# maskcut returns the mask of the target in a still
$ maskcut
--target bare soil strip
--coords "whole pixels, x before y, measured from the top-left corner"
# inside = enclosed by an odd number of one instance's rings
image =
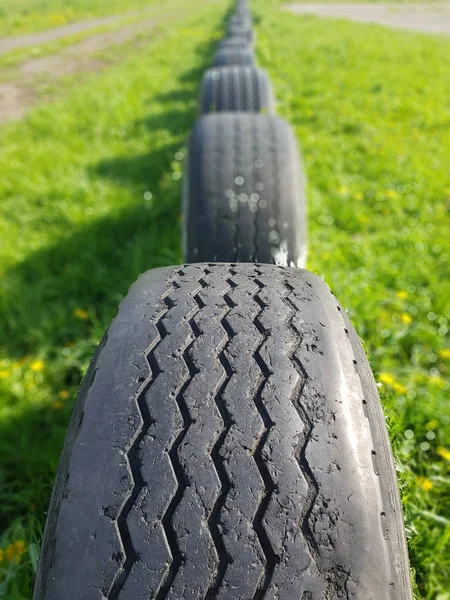
[[[163,20],[161,19],[147,19],[131,25],[125,26],[115,31],[95,34],[65,49],[57,54],[30,59],[21,64],[15,72],[14,81],[0,83],[0,123],[21,118],[33,105],[40,101],[49,99],[40,95],[39,90],[42,83],[53,83],[62,77],[78,73],[93,72],[99,72],[108,66],[108,62],[95,55],[111,46],[123,44],[143,34],[150,33],[153,28]]]
[[[283,8],[296,14],[312,14],[323,17],[344,18],[366,23],[376,23],[395,28],[407,29],[436,34],[450,34],[450,2],[443,3],[415,4],[335,4],[331,3],[323,4],[314,4],[310,3],[286,5]]]
[[[143,14],[143,11],[128,11],[128,12],[112,16],[76,22],[63,26],[55,28],[38,33],[12,37],[8,37],[0,38],[0,56],[5,54],[13,50],[36,46],[96,28],[113,24],[127,18],[132,18]],[[144,11],[148,13],[155,10]]]

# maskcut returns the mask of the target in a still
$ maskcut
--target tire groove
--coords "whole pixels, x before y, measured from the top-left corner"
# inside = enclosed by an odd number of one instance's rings
[[[231,309],[224,324],[229,332],[236,332],[224,354],[231,367],[229,385],[224,388],[223,401],[232,418],[228,432],[220,449],[223,466],[231,483],[230,489],[221,506],[219,525],[225,547],[232,558],[229,562],[216,592],[213,589],[210,598],[225,600],[239,590],[239,597],[252,599],[258,586],[267,561],[258,536],[252,525],[262,498],[265,494],[265,485],[254,456],[255,450],[266,428],[260,414],[253,401],[263,375],[253,355],[259,345],[254,320],[261,309],[253,297],[260,290],[254,281],[254,266],[250,277],[242,277],[242,266],[235,268],[236,276],[229,280],[233,287],[226,301]],[[242,569],[248,569],[244,578]],[[244,313],[247,317],[243,322]],[[245,306],[245,313],[241,312]]]
[[[194,337],[184,346],[181,356],[189,372],[189,376],[175,397],[175,401],[183,421],[183,428],[174,441],[168,453],[177,481],[178,487],[161,520],[172,555],[172,561],[164,580],[160,586],[154,600],[164,600],[168,595],[183,560],[176,533],[171,522],[178,506],[189,483],[178,456],[178,450],[189,428],[193,421],[183,395],[198,371],[190,358],[189,352],[199,333],[198,328],[192,326],[193,318],[200,311],[200,307],[190,311],[190,316],[186,318]],[[168,306],[176,306],[169,294],[164,300]],[[173,291],[181,287],[177,282],[173,282]],[[177,273],[180,277],[186,274],[180,269]]]
[[[301,345],[303,336],[294,325],[294,319],[299,310],[290,297],[294,289],[287,280],[284,280],[284,286],[287,292],[282,299],[285,304],[290,308],[290,314],[288,320],[288,327],[299,341],[297,345],[290,353],[290,359],[293,365],[299,374],[301,383],[298,394],[292,394],[291,398],[293,402],[294,407],[307,428],[306,432],[303,436],[299,437],[299,443],[295,455],[297,461],[300,469],[304,476],[309,489],[307,496],[301,521],[301,527],[304,538],[309,548],[311,557],[314,561],[319,572],[320,572],[319,553],[319,549],[308,522],[319,494],[319,487],[306,457],[306,452],[308,444],[312,436],[314,425],[300,401],[296,403],[295,398],[302,398],[308,376],[301,362],[296,355],[298,349]]]
[[[263,338],[254,354],[254,358],[262,372],[263,378],[254,398],[255,405],[260,415],[265,427],[254,454],[254,458],[265,486],[265,493],[256,512],[253,522],[253,527],[257,535],[266,559],[266,565],[257,588],[252,600],[262,600],[268,589],[274,572],[279,560],[273,548],[263,525],[263,521],[273,493],[276,489],[276,485],[271,476],[262,453],[271,429],[274,424],[262,400],[262,393],[269,378],[273,373],[266,364],[260,353],[270,334],[260,322],[260,317],[267,306],[259,296],[260,291],[264,288],[264,284],[255,277],[255,282],[259,287],[259,292],[254,296],[255,302],[262,308],[254,320],[255,326]],[[258,270],[256,275],[262,275]]]
[[[219,562],[215,579],[205,595],[205,600],[214,600],[223,581],[228,565],[232,560],[226,548],[220,528],[220,514],[232,485],[225,468],[220,454],[220,450],[234,422],[223,400],[223,394],[233,374],[233,370],[226,356],[226,351],[235,334],[227,321],[227,316],[236,305],[226,292],[222,297],[229,308],[221,320],[221,324],[225,331],[227,337],[225,342],[218,354],[218,358],[224,370],[225,378],[216,395],[215,402],[224,424],[222,431],[211,451],[211,457],[222,487],[221,492],[217,498],[208,520],[208,524],[219,558]],[[226,280],[231,289],[236,285],[230,277]],[[233,275],[234,271],[230,269],[229,274]]]
[[[146,350],[146,359],[151,372],[138,394],[135,401],[142,419],[142,424],[125,456],[127,462],[127,466],[133,482],[133,488],[130,495],[123,505],[117,519],[117,528],[122,547],[125,554],[125,560],[121,569],[117,575],[107,595],[108,600],[118,600],[121,591],[137,559],[137,555],[133,545],[127,523],[128,516],[145,484],[141,471],[140,446],[145,436],[154,422],[145,402],[145,394],[158,376],[162,372],[154,356],[154,351],[165,338],[167,334],[162,322],[171,307],[166,301],[172,289],[168,289],[160,298],[167,307],[160,314],[155,324],[158,336]]]

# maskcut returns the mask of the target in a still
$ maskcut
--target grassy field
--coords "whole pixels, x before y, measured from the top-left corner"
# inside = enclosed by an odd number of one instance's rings
[[[146,8],[156,4],[155,0],[108,0],[108,2],[100,0],[0,0],[0,36],[30,33],[65,25],[75,21],[121,13],[125,11]]]
[[[258,41],[260,63],[268,69],[278,95],[280,114],[293,124],[302,146],[309,182],[310,269],[322,275],[348,310],[365,346],[382,391],[401,482],[411,561],[416,575],[418,597],[450,599],[450,460],[449,343],[450,255],[449,232],[450,186],[450,106],[441,100],[450,96],[450,39],[340,21],[303,18],[260,10],[261,22]]]
[[[124,27],[138,23],[145,19],[157,19],[167,13],[167,4],[173,5],[174,1],[170,0],[170,2],[162,6],[155,5],[150,9],[130,13],[126,12],[117,17],[117,21],[110,23],[99,25],[74,34],[65,36],[53,41],[45,42],[39,44],[20,48],[8,52],[0,56],[0,81],[12,80],[18,77],[15,67],[21,67],[27,60],[50,55],[55,54],[66,48],[74,45],[93,35],[114,32]],[[183,5],[181,2],[178,6],[179,10],[183,9]]]
[[[196,117],[198,90],[203,70],[210,64],[227,5],[224,1],[199,9],[195,0],[188,0],[193,15],[172,23],[144,47],[129,47],[126,60],[101,75],[65,81],[59,102],[34,109],[26,120],[0,130],[0,427],[0,598],[29,600],[47,504],[65,430],[80,381],[94,348],[131,282],[144,270],[181,261],[179,204],[186,137]],[[447,39],[314,18],[296,18],[277,10],[276,2],[255,0],[259,59],[271,75],[279,102],[278,111],[293,124],[302,147],[309,181],[310,269],[323,275],[348,310],[366,346],[382,393],[399,471],[417,598],[447,600],[450,575],[450,460],[449,360],[449,214],[450,113],[443,99],[450,97],[450,43]]]

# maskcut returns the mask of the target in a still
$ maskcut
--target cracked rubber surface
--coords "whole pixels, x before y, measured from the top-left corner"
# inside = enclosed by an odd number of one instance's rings
[[[186,171],[184,201],[184,261],[189,262],[209,261],[222,262],[260,262],[304,267],[306,259],[306,205],[303,171],[295,137],[289,125],[278,117],[260,114],[223,112],[203,116],[197,121],[190,142],[188,163]]]
[[[305,271],[268,265],[198,265],[150,270],[130,290],[91,365],[78,400],[61,461],[48,518],[34,598],[38,600],[209,600],[333,600],[339,598],[368,600],[411,599],[406,550],[396,478],[382,410],[366,358],[352,326],[326,285],[317,277]]]
[[[253,67],[233,66],[207,70],[204,75],[200,97],[201,113],[231,111],[252,112],[270,114],[274,114],[274,98],[271,83],[264,70]]]

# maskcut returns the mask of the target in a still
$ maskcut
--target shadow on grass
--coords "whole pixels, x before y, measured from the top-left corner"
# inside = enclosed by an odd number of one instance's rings
[[[69,234],[51,246],[32,254],[5,274],[0,295],[0,309],[9,318],[0,324],[0,337],[4,349],[11,360],[20,360],[24,355],[43,356],[46,362],[46,382],[54,399],[62,388],[74,390],[81,380],[81,371],[100,336],[116,312],[118,304],[130,285],[142,272],[155,267],[178,263],[181,258],[180,212],[181,182],[172,179],[170,166],[181,140],[186,139],[197,116],[196,103],[203,71],[210,66],[215,44],[199,46],[197,50],[199,68],[186,72],[179,78],[179,91],[148,99],[150,114],[152,102],[170,101],[172,109],[157,116],[153,115],[129,128],[137,139],[141,136],[142,124],[153,134],[169,129],[171,142],[138,156],[106,157],[88,169],[89,180],[109,179],[136,193],[137,201],[126,209],[98,219]],[[2,456],[0,472],[0,527],[5,528],[18,517],[29,523],[31,514],[36,515],[37,531],[42,523],[71,408],[69,404],[55,413],[48,402],[40,405],[27,404],[22,412],[0,422],[0,451]],[[61,350],[68,345],[83,348],[81,360],[67,363],[62,360]],[[0,388],[0,396],[5,391],[5,406],[12,406],[26,395],[14,396],[14,390]],[[152,206],[146,206],[141,189],[151,189],[155,200]],[[89,320],[84,322],[74,316],[76,307],[89,312]],[[174,100],[179,109],[173,110]]]
[[[147,99],[150,113],[152,103],[171,105],[170,110],[133,123],[129,129],[138,140],[142,133],[142,124],[155,136],[168,130],[172,141],[155,150],[135,156],[106,157],[88,169],[89,180],[108,179],[136,191],[136,203],[125,210],[94,221],[49,247],[35,253],[6,273],[0,307],[10,318],[0,325],[0,339],[10,358],[21,358],[25,354],[36,354],[39,348],[50,348],[70,342],[74,344],[83,333],[73,317],[73,310],[78,307],[88,311],[96,322],[105,326],[114,314],[119,300],[139,274],[150,268],[174,263],[180,260],[181,233],[180,226],[181,182],[171,179],[171,163],[183,140],[186,140],[197,116],[197,100],[203,71],[209,67],[216,42],[196,48],[199,67],[185,72],[179,77],[179,90]],[[151,208],[147,207],[142,196],[142,189],[151,190],[155,200]],[[174,99],[179,109],[173,109]]]

